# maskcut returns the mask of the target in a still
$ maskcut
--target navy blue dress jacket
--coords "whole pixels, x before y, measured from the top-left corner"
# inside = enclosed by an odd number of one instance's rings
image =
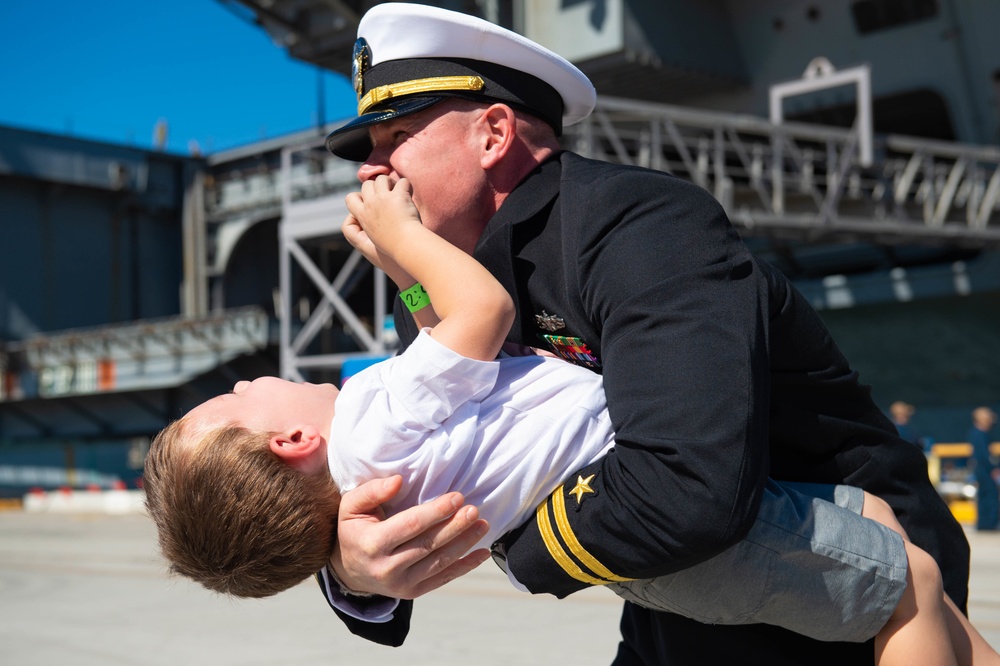
[[[514,296],[517,314],[509,340],[546,349],[602,374],[617,444],[605,458],[571,475],[538,510],[534,519],[502,538],[494,550],[532,592],[564,596],[588,586],[622,578],[645,578],[670,573],[712,556],[743,537],[755,517],[766,475],[785,480],[851,484],[881,497],[891,505],[912,540],[935,557],[942,569],[946,590],[961,609],[966,605],[970,554],[964,534],[929,481],[922,451],[901,439],[836,346],[818,315],[782,274],[750,254],[716,200],[701,188],[661,172],[594,161],[566,152],[540,166],[507,198],[482,235],[474,254]],[[624,638],[616,664],[796,663],[872,663],[872,644],[822,644],[781,629],[764,625],[711,626],[627,604],[621,624]],[[401,635],[388,624],[351,629],[374,640]],[[416,335],[412,320],[397,307],[397,328],[405,345]],[[405,602],[398,615],[408,621],[410,606]]]

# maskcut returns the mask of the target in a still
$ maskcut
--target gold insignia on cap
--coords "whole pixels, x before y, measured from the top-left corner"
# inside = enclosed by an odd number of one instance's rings
[[[566,494],[576,496],[578,506],[580,505],[584,494],[595,493],[595,491],[589,485],[596,475],[592,474],[585,478],[578,475],[577,484]]]
[[[542,329],[550,332],[554,332],[563,328],[565,328],[565,321],[560,317],[556,315],[550,315],[543,309],[540,315],[536,314],[535,317],[536,324]]]
[[[352,84],[359,100],[361,99],[363,91],[363,84],[364,74],[370,65],[371,59],[371,49],[364,38],[358,38],[354,44],[352,60]]]
[[[449,91],[481,91],[486,84],[480,76],[444,76],[419,79],[380,86],[371,90],[360,99],[358,105],[358,115],[362,115],[371,107],[391,98],[428,92]]]

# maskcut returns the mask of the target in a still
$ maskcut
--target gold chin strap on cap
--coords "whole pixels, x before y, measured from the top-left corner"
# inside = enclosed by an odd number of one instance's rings
[[[480,91],[484,86],[484,80],[478,76],[448,76],[419,79],[380,86],[369,90],[358,102],[358,116],[364,114],[369,108],[394,97],[428,92],[443,91]]]

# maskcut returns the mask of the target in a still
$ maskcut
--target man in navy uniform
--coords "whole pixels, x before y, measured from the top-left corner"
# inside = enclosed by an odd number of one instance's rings
[[[915,543],[936,557],[948,592],[961,609],[966,605],[969,555],[965,536],[929,482],[923,454],[898,436],[836,347],[818,316],[783,276],[749,254],[717,202],[705,190],[660,172],[593,161],[562,150],[557,140],[563,126],[588,116],[596,102],[592,85],[576,67],[527,39],[470,16],[415,4],[380,4],[360,22],[353,65],[360,116],[327,137],[332,153],[363,163],[357,174],[362,181],[384,174],[409,179],[423,224],[481,261],[513,295],[518,313],[508,341],[546,349],[602,374],[618,444],[604,459],[571,475],[530,521],[496,543],[493,555],[530,592],[562,595],[617,579],[657,577],[706,559],[742,538],[755,516],[765,478],[856,485],[888,501]],[[480,551],[463,556],[481,528],[475,509],[452,495],[382,521],[377,505],[398,488],[398,480],[376,480],[343,496],[337,552],[318,580],[328,599],[353,632],[386,644],[401,644],[409,625],[412,599],[470,570],[487,556]],[[711,626],[626,603],[616,664],[756,663],[871,664],[873,644],[822,644],[768,625]],[[412,321],[397,307],[397,328],[405,344],[415,336]]]

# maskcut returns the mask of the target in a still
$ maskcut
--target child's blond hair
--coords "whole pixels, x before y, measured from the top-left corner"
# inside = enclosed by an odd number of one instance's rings
[[[171,423],[153,441],[145,463],[144,482],[147,509],[157,525],[161,551],[171,565],[171,571],[193,579],[209,589],[241,597],[266,597],[290,588],[324,567],[334,549],[340,495],[328,472],[308,476],[292,468],[271,451],[268,443],[272,433],[253,432],[240,426],[206,428],[183,419]]]

